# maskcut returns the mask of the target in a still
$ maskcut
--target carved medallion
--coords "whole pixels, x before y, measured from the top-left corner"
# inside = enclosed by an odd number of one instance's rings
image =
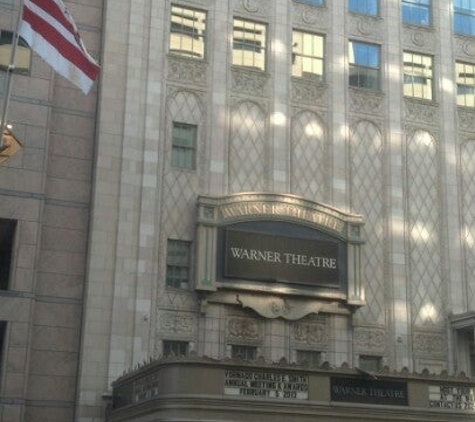
[[[325,327],[324,323],[304,322],[300,322],[293,325],[293,336],[295,341],[303,343],[313,344],[317,344],[321,345],[326,343],[327,341],[326,327]]]
[[[358,351],[363,351],[380,352],[385,350],[387,341],[386,340],[386,334],[384,330],[375,328],[357,327],[354,332],[354,339],[355,349]]]
[[[251,340],[256,340],[260,339],[260,327],[259,323],[255,320],[250,318],[238,317],[231,317],[228,322],[228,339]]]
[[[163,314],[160,319],[160,326],[163,331],[168,333],[181,334],[187,334],[194,333],[195,329],[195,318],[189,314],[177,313],[173,312],[169,312]]]

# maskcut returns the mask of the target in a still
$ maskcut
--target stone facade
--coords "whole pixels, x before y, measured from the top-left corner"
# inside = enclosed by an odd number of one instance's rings
[[[0,217],[17,220],[9,288],[0,292],[0,321],[7,321],[0,371],[0,420],[18,422],[41,420],[89,422],[103,421],[112,382],[129,369],[164,354],[163,341],[188,342],[188,351],[214,359],[230,358],[232,344],[254,347],[265,360],[295,362],[298,350],[320,352],[329,365],[358,367],[360,356],[378,357],[392,371],[470,373],[469,346],[474,317],[452,329],[449,317],[475,311],[475,244],[474,240],[475,108],[456,107],[455,61],[475,64],[475,39],[453,35],[447,0],[432,0],[431,27],[402,26],[398,2],[381,2],[379,17],[350,14],[345,1],[327,1],[320,8],[295,0],[179,0],[175,1],[116,0],[112,2],[66,1],[92,56],[101,58],[101,77],[93,92],[85,97],[34,55],[30,75],[15,77],[10,116],[15,134],[25,148],[0,166]],[[301,207],[334,210],[357,224],[341,238],[358,244],[355,291],[332,297],[281,294],[242,286],[240,298],[221,292],[219,281],[200,280],[207,252],[216,266],[217,243],[203,243],[210,222],[196,212],[200,198],[243,198],[246,191],[276,196],[271,200],[297,198]],[[202,61],[169,53],[171,3],[206,12],[206,53]],[[233,16],[265,24],[268,30],[266,71],[231,65]],[[324,79],[291,77],[292,29],[325,36]],[[381,46],[380,90],[349,87],[348,39]],[[434,101],[403,97],[403,50],[434,57]],[[184,289],[166,287],[167,239],[185,240],[193,245],[190,283]],[[196,126],[196,168],[188,172],[171,166],[171,133],[175,121]],[[19,1],[0,1],[0,29],[13,29]]]

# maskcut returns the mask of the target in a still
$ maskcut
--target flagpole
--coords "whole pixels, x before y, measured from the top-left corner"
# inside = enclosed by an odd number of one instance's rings
[[[7,116],[10,99],[11,95],[13,74],[15,67],[15,62],[18,43],[19,37],[19,29],[22,15],[24,0],[20,0],[19,11],[17,19],[16,28],[12,38],[12,46],[10,54],[10,59],[9,64],[7,68],[7,76],[6,87],[4,93],[4,99],[2,113],[0,123],[0,152],[7,148],[4,142],[4,134],[7,127]]]

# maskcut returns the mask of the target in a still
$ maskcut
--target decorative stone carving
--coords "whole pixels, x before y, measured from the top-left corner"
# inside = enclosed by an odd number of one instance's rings
[[[269,0],[240,0],[236,2],[235,11],[242,13],[267,17],[270,15],[270,5]]]
[[[298,320],[309,314],[313,313],[317,314],[322,307],[322,303],[307,302],[291,299],[283,299],[279,297],[263,297],[245,296],[238,296],[238,302],[242,304],[243,308],[251,308],[262,316],[266,318],[272,319],[280,317],[289,320]]]
[[[292,101],[300,103],[305,103],[315,105],[327,105],[327,86],[323,84],[313,82],[307,79],[293,78],[291,88],[291,97]]]
[[[249,94],[260,97],[261,96],[268,96],[268,91],[267,87],[269,78],[267,74],[260,72],[249,71],[240,69],[232,69],[232,90],[238,92],[238,93]]]
[[[170,56],[168,66],[168,79],[182,83],[190,84],[205,85],[207,78],[207,64],[201,61],[182,58],[174,57]]]
[[[384,111],[384,98],[382,94],[376,93],[369,93],[365,91],[353,89],[350,89],[349,93],[350,107],[352,112],[362,113],[374,115],[375,114],[382,114]]]
[[[293,2],[294,14],[297,23],[309,26],[322,28],[326,28],[328,21],[328,13],[325,8],[312,6],[297,2]]]
[[[367,37],[378,38],[378,39],[382,37],[380,19],[372,16],[356,15],[349,15],[349,21],[350,33],[356,35]]]
[[[461,130],[466,131],[475,132],[475,110],[458,108],[458,116],[459,126]]]
[[[438,117],[439,111],[438,107],[428,103],[424,103],[412,100],[405,98],[405,115],[406,119],[412,121],[432,125],[438,125],[439,120]]]
[[[195,331],[195,318],[189,314],[179,313],[173,312],[167,312],[162,315],[160,319],[160,326],[162,330],[167,333],[178,334],[193,334]]]
[[[416,332],[413,336],[413,345],[414,351],[417,355],[421,355],[433,357],[445,356],[446,350],[446,341],[445,337],[441,333],[429,332]]]
[[[363,327],[356,327],[354,331],[354,345],[356,350],[360,352],[382,352],[385,350],[387,342],[386,333],[383,329]]]
[[[417,28],[412,28],[404,27],[404,45],[410,48],[415,46],[418,48],[422,48],[432,50],[435,48],[435,36],[434,32],[428,29],[424,30]]]
[[[324,345],[327,343],[328,339],[325,323],[320,323],[310,322],[300,322],[293,324],[292,331],[293,337],[296,342],[305,343],[315,345],[315,344]]]
[[[251,318],[235,317],[231,317],[228,321],[228,339],[249,340],[260,340],[260,327],[259,323],[255,320]]]

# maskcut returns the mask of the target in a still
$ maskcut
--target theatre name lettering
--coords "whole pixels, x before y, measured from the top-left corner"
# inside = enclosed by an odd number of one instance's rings
[[[232,278],[239,278],[251,280],[272,281],[313,285],[321,285],[331,287],[340,287],[341,279],[346,265],[340,257],[340,244],[336,241],[282,236],[271,234],[232,230],[227,229],[225,235],[225,277]]]
[[[225,372],[225,382],[224,393],[228,395],[268,398],[299,399],[308,400],[308,375],[302,374],[244,371],[238,370],[229,370]]]

